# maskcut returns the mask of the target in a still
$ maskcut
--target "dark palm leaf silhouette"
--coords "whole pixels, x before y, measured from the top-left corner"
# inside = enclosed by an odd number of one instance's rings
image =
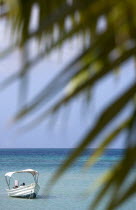
[[[21,120],[44,105],[49,101],[56,97],[60,92],[69,87],[62,96],[51,106],[43,111],[38,117],[23,128],[23,130],[32,128],[42,122],[49,115],[56,113],[62,106],[67,104],[71,100],[75,99],[82,93],[87,94],[91,89],[95,85],[102,79],[113,72],[125,62],[135,58],[136,52],[136,18],[135,14],[136,8],[136,4],[135,0],[109,0],[108,2],[104,0],[56,0],[52,1],[42,0],[16,0],[10,1],[2,0],[0,3],[0,18],[6,19],[11,28],[13,38],[13,43],[6,49],[0,53],[0,60],[11,53],[15,48],[19,48],[22,53],[22,68],[4,81],[0,86],[1,90],[5,88],[17,80],[20,80],[20,95],[24,102],[27,94],[27,90],[28,76],[29,72],[33,70],[33,66],[46,56],[51,53],[54,49],[59,48],[68,40],[72,40],[73,38],[80,37],[81,43],[83,43],[82,48],[75,58],[71,58],[71,62],[55,76],[53,80],[48,84],[28,103],[23,104],[21,108],[15,115],[13,120],[17,122]],[[127,130],[129,134],[129,139],[124,158],[119,164],[104,176],[103,181],[103,186],[101,190],[90,208],[94,210],[110,187],[113,188],[113,196],[107,207],[110,210],[114,209],[136,192],[136,182],[129,186],[127,190],[120,194],[121,188],[125,182],[126,178],[134,167],[136,162],[136,145],[131,143],[135,140],[135,129],[136,117],[134,97],[136,92],[136,84],[132,83],[124,92],[121,96],[117,98],[108,106],[103,110],[93,127],[90,128],[78,146],[54,175],[51,181],[51,186],[88,146],[94,142],[96,138],[106,127],[129,103],[133,103],[133,111],[128,119],[120,124],[100,143],[99,147],[89,159],[86,163],[86,168],[91,167],[104,150],[122,131]],[[39,50],[36,56],[29,60],[28,52],[32,39],[39,44]],[[31,23],[32,15],[34,10],[38,12],[37,19],[37,26],[31,29]],[[100,20],[103,20],[104,25],[100,31]],[[124,71],[122,68],[120,71]]]

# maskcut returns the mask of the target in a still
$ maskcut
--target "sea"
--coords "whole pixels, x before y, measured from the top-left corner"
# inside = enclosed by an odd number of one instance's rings
[[[97,162],[92,168],[87,171],[83,170],[85,162],[93,152],[93,149],[87,149],[72,165],[65,173],[57,182],[53,187],[49,194],[47,194],[47,188],[48,182],[55,172],[74,149],[0,149],[0,210],[67,210],[85,210],[90,208],[90,205],[100,189],[97,182],[100,176],[115,165],[122,159],[125,150],[119,149],[107,149]],[[36,199],[30,199],[14,198],[8,197],[6,190],[7,186],[5,180],[5,173],[12,171],[18,171],[24,169],[33,169],[39,171],[39,180],[40,190],[38,195]],[[124,204],[117,208],[119,210],[136,210],[136,197],[134,196],[127,200]],[[20,183],[24,182],[27,184],[33,182],[33,177],[29,174],[19,174],[13,175],[11,182],[11,186],[14,179],[18,179]],[[97,207],[96,210],[106,210],[106,205],[111,195],[109,191]],[[136,176],[136,171],[134,170],[131,174],[130,178],[126,182],[126,186],[130,184],[134,180]]]

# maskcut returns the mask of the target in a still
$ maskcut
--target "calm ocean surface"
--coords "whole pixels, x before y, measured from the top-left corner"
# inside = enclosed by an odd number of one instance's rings
[[[90,202],[94,197],[96,193],[92,193],[89,198],[84,198],[81,194],[81,192],[85,191],[89,186],[94,187],[94,183],[98,176],[118,162],[122,158],[123,154],[123,150],[119,150],[113,149],[107,150],[103,156],[99,160],[87,173],[83,173],[82,167],[92,151],[88,149],[72,166],[65,174],[57,183],[54,187],[50,194],[50,196],[46,196],[46,184],[51,177],[55,170],[59,167],[62,162],[72,150],[70,149],[0,149],[0,210],[22,210],[33,209],[38,210],[42,209],[51,210],[83,210],[88,209]],[[6,172],[19,170],[31,168],[39,171],[40,175],[39,180],[40,189],[38,197],[35,199],[30,199],[8,198],[6,191],[6,185],[4,175]],[[136,198],[133,197],[117,210],[136,210]],[[106,202],[110,196],[107,195],[97,210],[104,210]],[[133,171],[131,176],[126,182],[127,186],[135,177],[136,171]],[[28,181],[32,180],[30,176],[28,176]],[[22,180],[26,179],[25,175],[23,175]]]

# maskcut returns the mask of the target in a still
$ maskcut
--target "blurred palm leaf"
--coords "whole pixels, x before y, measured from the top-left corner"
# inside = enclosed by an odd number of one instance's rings
[[[22,53],[22,68],[0,84],[0,89],[3,89],[20,78],[20,94],[21,108],[14,117],[15,122],[19,121],[46,104],[46,101],[52,101],[60,92],[64,92],[55,103],[43,112],[33,121],[22,129],[32,128],[44,120],[49,115],[56,113],[61,107],[81,94],[88,94],[94,85],[121,66],[125,62],[135,57],[136,53],[136,18],[135,14],[136,8],[136,4],[135,0],[110,0],[107,2],[104,0],[54,0],[53,2],[45,0],[0,0],[0,19],[5,18],[11,29],[13,35],[13,44],[0,52],[0,59],[2,59],[18,47]],[[71,59],[70,63],[55,76],[53,80],[48,84],[28,103],[26,99],[27,93],[27,89],[29,82],[29,73],[38,62],[55,49],[61,47],[66,41],[75,39],[76,37],[80,38],[81,43],[84,43],[80,51],[74,59]],[[95,139],[115,118],[128,104],[133,102],[133,106],[135,110],[134,98],[136,91],[136,84],[130,84],[123,94],[117,98],[107,107],[102,112],[96,121],[95,125],[88,130],[88,132],[77,147],[56,173],[51,180],[52,185],[75,160]],[[114,209],[127,199],[134,194],[136,187],[135,181],[123,194],[120,194],[120,190],[124,183],[126,178],[134,167],[136,162],[135,153],[135,147],[129,139],[124,159],[114,168],[113,168],[103,183],[105,183],[102,188],[91,207],[91,209],[95,208],[109,188],[113,188],[113,195],[107,209]],[[119,133],[127,129],[130,136],[135,136],[135,127],[136,115],[133,111],[130,117],[120,124],[100,143],[99,147],[89,159],[86,164],[89,168],[102,153],[108,144],[112,142]],[[28,55],[28,51],[33,39],[40,46],[36,56],[30,59]],[[33,11],[37,11],[37,24],[32,28]],[[100,30],[100,21],[103,20],[104,26]],[[115,190],[118,190],[117,196],[114,195]],[[123,176],[121,176],[121,171],[123,171]],[[125,71],[123,68],[119,71]]]
[[[124,122],[119,125],[118,126],[115,130],[108,135],[102,142],[103,143],[100,143],[98,147],[100,149],[95,150],[93,154],[88,160],[85,165],[85,168],[91,167],[103,153],[105,149],[124,129],[128,129],[129,126],[132,120],[132,118],[130,119],[128,119],[124,121]],[[92,157],[93,155],[93,159]]]

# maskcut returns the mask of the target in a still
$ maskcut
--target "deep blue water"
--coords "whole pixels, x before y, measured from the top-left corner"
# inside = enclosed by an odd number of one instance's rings
[[[62,163],[72,151],[72,149],[0,149],[0,174],[1,172],[0,181],[0,210],[10,209],[16,209],[20,210],[25,209],[34,209],[61,210],[66,209],[71,210],[76,209],[83,210],[88,208],[90,201],[94,198],[95,194],[91,194],[90,197],[81,199],[81,192],[85,192],[89,186],[94,186],[94,183],[101,174],[108,169],[118,163],[118,162],[123,156],[124,150],[118,149],[112,149],[106,150],[104,154],[100,157],[98,161],[91,169],[84,173],[82,169],[86,161],[93,152],[93,150],[91,149],[86,150],[76,161],[60,180],[56,184],[51,192],[51,196],[46,196],[46,185],[53,174],[56,170]],[[39,183],[41,188],[37,199],[33,200],[27,200],[21,199],[9,198],[6,193],[6,185],[4,177],[4,174],[9,171],[15,171],[24,169],[31,168],[39,171],[40,175],[39,178]],[[131,203],[130,201],[119,209],[131,210],[136,203],[135,199],[131,199]],[[104,203],[99,206],[98,210],[99,209],[104,209]],[[133,172],[133,178],[135,175]]]
[[[47,167],[50,168],[57,168],[63,161],[73,150],[74,149],[0,149],[0,161],[1,169],[7,169],[8,166],[16,170],[22,169],[22,164],[24,168],[30,168],[32,167],[37,168],[43,170]],[[122,158],[122,157],[124,150],[118,149],[109,149],[105,151],[105,152],[99,159],[99,161],[95,164],[94,168],[104,168],[112,165]],[[79,167],[83,166],[85,162],[93,152],[93,149],[87,149],[80,157],[72,166],[72,168],[75,167]]]

